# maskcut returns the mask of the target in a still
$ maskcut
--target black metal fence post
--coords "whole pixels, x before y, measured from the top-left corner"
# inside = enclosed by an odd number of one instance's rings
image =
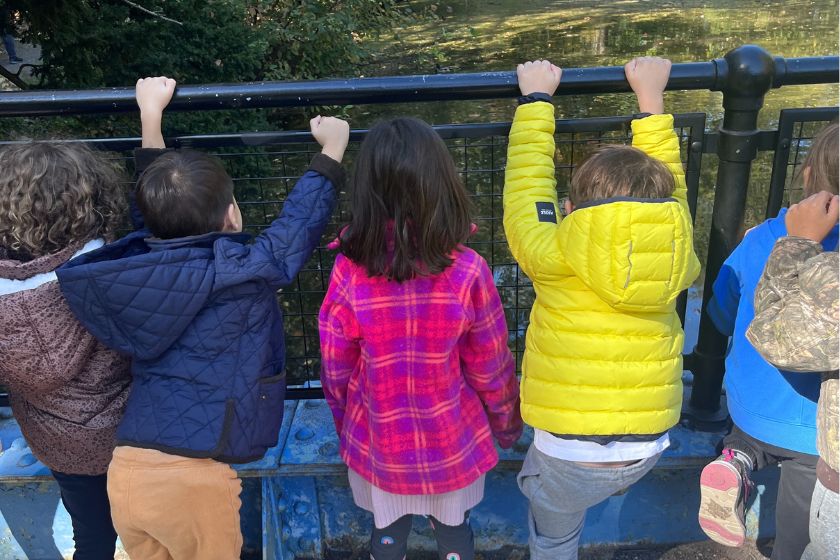
[[[694,379],[690,400],[686,413],[700,424],[721,422],[727,418],[727,411],[721,404],[721,394],[727,338],[716,330],[706,311],[712,292],[711,288],[725,260],[739,242],[744,217],[751,166],[757,154],[757,118],[766,94],[774,83],[776,63],[766,51],[754,45],[746,45],[730,51],[722,60],[717,60],[719,84],[723,94],[724,119],[719,131],[718,156],[719,160],[708,255],[705,274],[703,301],[698,343],[693,353]]]

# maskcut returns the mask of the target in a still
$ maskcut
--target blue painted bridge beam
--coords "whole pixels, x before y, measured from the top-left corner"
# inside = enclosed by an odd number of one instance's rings
[[[242,558],[262,558],[268,560],[314,559],[329,556],[358,555],[366,550],[373,518],[353,503],[345,468],[338,454],[338,442],[329,410],[324,400],[304,400],[285,403],[285,417],[278,443],[261,461],[236,467],[243,480],[241,520],[245,544]],[[586,546],[687,542],[705,539],[696,521],[699,498],[699,471],[713,456],[722,432],[697,432],[678,425],[671,433],[671,445],[655,469],[627,492],[611,498],[588,512],[581,543]],[[61,506],[57,487],[45,466],[35,460],[21,436],[16,423],[7,413],[0,421],[0,437],[4,450],[0,459],[0,558],[51,560],[72,557],[72,530],[69,517]],[[515,552],[523,554],[527,547],[527,502],[517,488],[515,478],[530,443],[530,431],[510,450],[500,451],[500,463],[487,477],[484,501],[470,513],[478,550],[487,558],[508,558]],[[774,507],[779,469],[767,469],[757,479],[759,493],[747,516],[748,534],[752,539],[774,535]],[[410,544],[412,552],[435,550],[435,542],[427,523],[418,517]]]

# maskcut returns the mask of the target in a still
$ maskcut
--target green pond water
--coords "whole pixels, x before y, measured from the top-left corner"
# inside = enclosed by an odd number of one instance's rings
[[[742,44],[755,43],[776,56],[793,57],[838,54],[838,1],[670,1],[636,0],[614,1],[462,0],[458,1],[422,1],[409,3],[415,12],[437,14],[432,21],[400,29],[373,42],[378,53],[377,60],[366,68],[366,75],[415,74],[513,69],[518,62],[543,57],[563,67],[620,66],[634,56],[653,55],[670,58],[674,62],[709,61]],[[417,104],[415,112],[434,123],[510,119],[511,103],[507,100],[477,102]],[[837,85],[787,87],[769,92],[761,119],[762,126],[773,125],[781,108],[833,105],[837,103]],[[622,114],[633,110],[633,96],[612,94],[600,96],[569,96],[558,101],[560,114],[575,117]],[[721,93],[696,91],[667,93],[668,108],[675,112],[706,111],[713,123],[722,116]],[[379,109],[360,114],[381,114]]]
[[[362,69],[365,76],[508,70],[526,59],[547,58],[564,67],[620,65],[636,55],[659,55],[677,62],[703,61],[721,57],[728,51],[747,42],[760,45],[776,56],[792,57],[837,54],[838,5],[836,1],[790,2],[670,2],[633,0],[613,2],[463,0],[447,2],[420,1],[409,4],[417,12],[434,10],[438,19],[385,34],[372,44],[378,53],[375,61]],[[512,348],[520,360],[533,291],[517,273],[501,232],[501,190],[503,182],[504,139],[449,140],[453,154],[471,193],[480,228],[470,244],[494,265],[494,275],[504,304]],[[364,127],[379,118],[403,114],[415,115],[435,124],[501,121],[511,120],[516,102],[505,99],[463,102],[443,102],[353,107],[346,112],[355,127]],[[759,120],[762,128],[774,128],[781,108],[831,106],[837,105],[837,85],[787,87],[769,93]],[[634,97],[628,94],[557,97],[558,117],[581,117],[629,114],[636,111]],[[695,245],[701,261],[705,262],[717,164],[715,155],[704,155],[695,225]],[[666,106],[670,112],[706,112],[708,129],[716,129],[722,117],[721,93],[696,91],[666,93]],[[770,153],[762,154],[753,167],[744,227],[764,220],[771,163]],[[306,317],[290,319],[287,340],[291,353],[300,355],[303,340],[311,347],[317,344],[315,323]],[[687,350],[696,343],[703,275],[691,290],[685,324]],[[299,379],[313,378],[318,360],[290,360],[290,372]],[[582,156],[558,142],[557,167],[579,162]],[[561,192],[568,183],[568,168],[558,171],[558,186]],[[294,293],[283,299],[289,316],[295,313]],[[803,137],[813,134],[819,125],[804,128]],[[306,284],[314,290],[317,278]]]
[[[674,63],[712,60],[741,45],[751,43],[761,46],[775,56],[794,57],[838,54],[838,2],[834,0],[796,1],[678,1],[628,0],[612,2],[553,0],[457,0],[449,1],[417,1],[408,3],[417,14],[435,14],[432,20],[402,28],[371,42],[378,54],[375,61],[364,68],[365,76],[510,70],[519,62],[544,57],[563,67],[620,66],[634,56],[651,55],[670,58]],[[355,126],[365,125],[382,116],[411,113],[433,123],[507,121],[513,117],[513,99],[460,102],[445,102],[357,107],[351,111]],[[769,92],[758,120],[761,128],[775,128],[781,108],[836,106],[839,98],[837,84],[784,87]],[[557,97],[558,117],[574,118],[628,114],[637,111],[632,93]],[[708,130],[716,129],[723,117],[722,93],[706,91],[678,91],[666,93],[666,109],[671,112],[706,112]],[[764,219],[771,164],[771,154],[762,152],[753,168],[744,227],[752,226]],[[715,155],[704,155],[698,207],[696,248],[704,259],[717,162]],[[810,136],[819,126],[804,127],[803,136]]]

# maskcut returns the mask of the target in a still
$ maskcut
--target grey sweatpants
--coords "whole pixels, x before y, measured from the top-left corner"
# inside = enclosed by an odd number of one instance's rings
[[[840,557],[840,551],[838,545],[838,508],[840,495],[827,489],[818,479],[817,481],[811,502],[809,531],[810,535],[810,541],[802,556],[802,560],[835,560]]]
[[[529,501],[528,521],[530,534],[529,541],[531,560],[576,560],[578,556],[578,545],[587,509],[601,502],[617,492],[631,486],[653,468],[661,454],[624,467],[608,468],[587,467],[577,463],[554,458],[544,454],[531,445],[517,479],[520,489]]]

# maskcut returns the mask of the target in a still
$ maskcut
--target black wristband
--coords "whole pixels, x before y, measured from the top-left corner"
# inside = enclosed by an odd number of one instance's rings
[[[542,92],[535,92],[528,95],[518,97],[518,101],[519,105],[536,102],[545,102],[552,103],[552,97],[550,94]]]
[[[652,113],[646,112],[642,112],[644,113],[636,113],[632,115],[632,120],[637,120],[652,116]]]

